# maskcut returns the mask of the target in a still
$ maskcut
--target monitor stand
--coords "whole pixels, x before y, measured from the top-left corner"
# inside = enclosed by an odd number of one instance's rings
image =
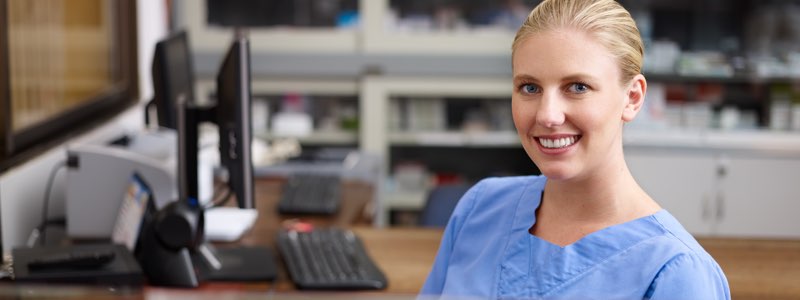
[[[232,246],[217,249],[205,240],[203,230],[203,208],[181,201],[174,201],[155,213],[148,215],[144,222],[140,240],[137,244],[137,258],[150,282],[155,285],[186,287],[196,287],[204,281],[272,281],[278,276],[273,253],[269,248],[256,246]]]
[[[251,246],[215,247],[209,243],[205,242],[197,247],[192,255],[192,259],[195,265],[199,269],[201,280],[206,281],[273,281],[277,276],[277,269],[274,263],[275,258],[271,250],[267,247]]]

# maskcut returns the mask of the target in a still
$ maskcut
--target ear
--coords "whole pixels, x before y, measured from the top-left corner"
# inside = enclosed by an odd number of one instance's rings
[[[644,103],[647,86],[646,79],[642,74],[637,74],[631,81],[625,96],[626,103],[623,111],[622,118],[623,122],[629,122],[633,120],[641,109]]]

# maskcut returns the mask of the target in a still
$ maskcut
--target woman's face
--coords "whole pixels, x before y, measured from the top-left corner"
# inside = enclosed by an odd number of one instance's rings
[[[623,161],[621,139],[623,122],[632,120],[641,105],[646,85],[642,76],[638,75],[629,83],[621,84],[621,70],[612,54],[585,32],[569,29],[545,31],[531,35],[519,44],[512,59],[514,91],[512,97],[513,118],[524,149],[544,175],[556,180],[583,179],[600,174]]]

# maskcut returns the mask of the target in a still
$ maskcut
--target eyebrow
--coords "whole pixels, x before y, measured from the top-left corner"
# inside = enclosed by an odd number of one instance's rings
[[[597,82],[598,78],[594,76],[584,73],[574,73],[560,78],[560,81],[582,81]],[[527,81],[535,82],[539,82],[540,80],[533,76],[528,74],[520,74],[514,76],[513,79],[514,82]]]
[[[585,81],[596,82],[600,80],[596,77],[588,74],[582,73],[575,73],[577,74],[572,74],[562,78],[563,81]]]
[[[525,81],[529,81],[538,82],[538,80],[534,77],[530,75],[526,74],[519,74],[521,75],[516,75],[513,77],[513,81],[516,82]]]

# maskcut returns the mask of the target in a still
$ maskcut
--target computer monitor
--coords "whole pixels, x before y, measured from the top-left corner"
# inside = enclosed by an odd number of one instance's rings
[[[219,132],[219,150],[222,165],[227,169],[229,177],[228,184],[235,195],[239,208],[254,208],[253,171],[251,149],[252,136],[251,127],[251,87],[249,43],[246,37],[237,37],[230,47],[219,70],[217,82],[216,122]]]
[[[152,68],[154,95],[151,105],[155,105],[159,126],[176,129],[178,133],[178,175],[180,198],[195,205],[199,198],[198,175],[198,126],[204,122],[216,123],[219,130],[219,145],[221,164],[227,171],[229,188],[235,197],[239,208],[254,208],[253,168],[251,161],[251,143],[252,139],[250,114],[251,102],[250,63],[249,43],[246,37],[237,37],[232,43],[226,54],[217,76],[217,101],[212,104],[199,104],[194,97],[194,78],[187,32],[181,31],[171,35],[156,44]]]
[[[194,73],[188,45],[188,37],[186,31],[180,31],[167,37],[156,44],[152,65],[152,79],[154,91],[154,96],[149,106],[154,104],[157,115],[157,124],[162,127],[176,129],[176,119],[177,109],[175,99],[184,98],[192,102],[194,98]],[[146,118],[150,115],[146,112]]]
[[[166,89],[156,89],[156,99],[163,99],[157,107],[160,116],[174,108],[174,122],[178,137],[178,176],[180,199],[167,213],[195,220],[200,237],[194,239],[192,255],[205,263],[187,269],[199,268],[208,280],[270,280],[275,278],[276,270],[270,250],[265,247],[252,246],[228,247],[216,250],[203,239],[204,207],[198,202],[198,128],[201,123],[208,122],[217,124],[219,129],[219,147],[222,166],[228,171],[227,185],[236,199],[240,208],[254,208],[253,168],[251,161],[251,125],[250,110],[251,104],[250,61],[249,44],[246,36],[236,36],[225,56],[217,77],[217,100],[211,104],[202,104],[195,100],[191,91],[194,84],[191,68],[191,57],[185,33],[178,33],[162,41],[156,49],[160,62],[154,62],[154,84],[170,87]],[[176,280],[193,287],[197,282]],[[181,278],[182,270],[169,279]],[[165,262],[178,260],[171,258],[165,258]],[[168,70],[163,66],[177,66]],[[187,215],[200,215],[193,219]]]

